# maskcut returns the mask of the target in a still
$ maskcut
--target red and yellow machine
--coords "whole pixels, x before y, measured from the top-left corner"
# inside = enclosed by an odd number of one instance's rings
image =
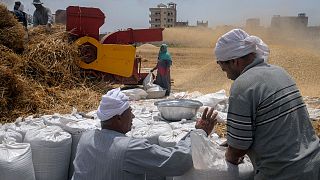
[[[107,81],[115,81],[124,84],[140,84],[148,73],[141,72],[141,58],[137,57],[135,43],[141,43],[158,41],[162,41],[162,28],[154,29],[130,29],[123,31],[119,31],[106,35],[99,41],[99,29],[104,23],[105,15],[100,9],[74,6],[69,6],[66,11],[67,17],[66,30],[71,33],[72,38],[79,47],[81,55],[79,62],[79,66],[85,70],[85,73]]]

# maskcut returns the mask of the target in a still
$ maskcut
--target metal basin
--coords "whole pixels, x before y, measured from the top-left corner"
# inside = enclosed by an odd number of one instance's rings
[[[172,100],[163,100],[155,102],[154,104],[158,109],[160,113],[163,118],[169,121],[179,121],[182,119],[191,119],[195,117],[197,112],[199,109],[203,104],[199,101],[192,100],[186,99],[176,99]]]

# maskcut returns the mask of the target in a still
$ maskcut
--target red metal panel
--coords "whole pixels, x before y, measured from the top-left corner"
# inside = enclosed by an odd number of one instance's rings
[[[99,29],[104,23],[105,16],[103,12],[100,9],[96,8],[91,8],[75,6],[69,6],[67,9],[67,17],[66,30],[78,36],[78,37],[89,36],[99,40]]]
[[[158,28],[156,29],[129,29],[125,31],[118,31],[107,35],[102,38],[100,42],[103,44],[133,44],[139,42],[144,43],[142,42],[147,42],[162,41],[163,37],[162,34],[163,28]]]

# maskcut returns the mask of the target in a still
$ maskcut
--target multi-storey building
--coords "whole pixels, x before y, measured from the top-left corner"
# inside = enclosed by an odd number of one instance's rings
[[[306,29],[308,25],[308,18],[305,13],[299,13],[297,17],[289,16],[285,16],[283,17],[279,15],[274,15],[271,21],[271,28],[276,29],[284,29],[301,30]]]
[[[176,22],[177,12],[176,8],[176,4],[171,2],[172,3],[168,3],[168,5],[162,4],[163,3],[159,4],[156,8],[149,8],[150,12],[150,20],[149,22],[151,26],[151,28],[163,28],[174,27]]]

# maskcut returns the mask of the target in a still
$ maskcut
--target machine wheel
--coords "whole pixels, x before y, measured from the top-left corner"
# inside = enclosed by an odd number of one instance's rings
[[[85,44],[84,44],[79,47],[80,53],[80,57],[85,63],[89,64],[91,63],[97,59],[97,48],[93,45],[89,43]]]

